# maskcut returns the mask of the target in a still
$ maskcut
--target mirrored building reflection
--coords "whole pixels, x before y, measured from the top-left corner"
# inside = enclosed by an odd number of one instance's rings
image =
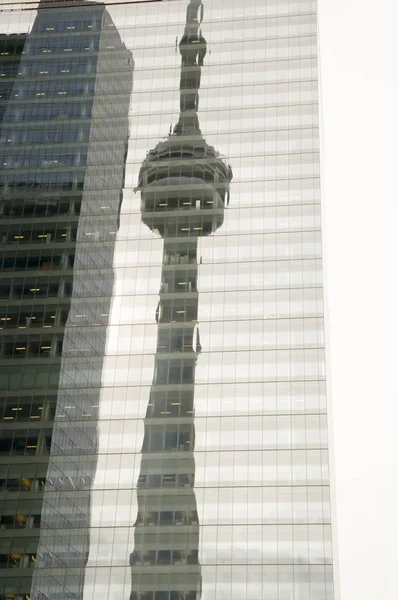
[[[0,446],[0,600],[259,600],[334,600],[326,383],[319,145],[317,0],[173,0],[88,2],[54,1],[2,7],[0,22],[1,215],[0,332]]]
[[[0,588],[4,598],[81,598],[88,551],[90,512],[90,491],[97,461],[97,418],[107,326],[113,287],[113,251],[118,228],[127,150],[128,120],[133,62],[103,4],[45,3],[41,4],[28,35],[2,35],[1,69],[2,73],[1,184],[2,295],[1,386],[3,390],[1,436],[1,488],[4,499],[1,512],[2,538]]]

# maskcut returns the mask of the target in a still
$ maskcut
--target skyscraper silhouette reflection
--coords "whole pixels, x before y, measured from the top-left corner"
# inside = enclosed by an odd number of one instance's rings
[[[128,113],[132,83],[133,60],[103,3],[72,1],[40,3],[29,34],[3,36],[1,52],[2,94],[0,115],[3,119],[0,135],[1,250],[2,292],[7,298],[1,316],[9,327],[2,334],[0,411],[12,414],[2,427],[0,490],[8,495],[9,504],[0,510],[3,543],[0,565],[0,599],[82,598],[89,543],[92,485],[98,458],[98,413],[107,330],[114,282],[113,257],[124,183],[128,133]],[[18,519],[20,532],[13,526]]]

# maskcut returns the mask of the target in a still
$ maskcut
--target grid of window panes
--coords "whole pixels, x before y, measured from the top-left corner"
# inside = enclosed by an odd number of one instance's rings
[[[133,62],[103,5],[81,7],[42,8],[37,12],[2,12],[0,39],[0,186],[1,201],[0,410],[0,598],[42,598],[48,588],[65,597],[68,587],[59,573],[73,568],[74,589],[82,589],[87,556],[90,507],[90,488],[95,471],[97,451],[97,418],[102,366],[113,285],[113,251],[118,225],[124,175]],[[85,376],[78,372],[83,359],[87,368]],[[110,106],[103,100],[113,94]]]
[[[108,324],[107,351],[101,377],[101,388],[93,401],[85,400],[94,361],[81,351],[77,362],[63,355],[70,362],[57,397],[60,433],[61,461],[53,444],[50,457],[54,475],[66,474],[72,489],[52,491],[53,477],[48,475],[44,498],[54,498],[47,530],[40,531],[43,561],[35,571],[35,593],[63,600],[66,592],[86,600],[333,600],[323,315],[319,156],[316,0],[165,0],[156,2],[110,4],[106,9],[122,41],[133,55],[135,66],[129,113],[129,142],[124,193],[114,257],[115,286]],[[187,20],[187,8],[199,5],[198,47],[206,47],[206,56],[184,61],[180,46]],[[187,133],[178,158],[174,153],[181,113],[194,100],[188,88],[189,72],[200,103],[189,108],[197,116],[201,134]],[[215,185],[218,160],[232,170],[229,197],[213,206],[221,185]],[[83,449],[84,420],[98,417],[95,442],[84,455],[75,456],[74,443]],[[101,95],[104,125],[119,100],[122,107],[127,88]],[[82,473],[91,471],[97,468],[85,491],[77,484]],[[15,12],[12,21],[35,19],[32,15]],[[194,155],[204,144],[216,154]],[[89,554],[88,562],[73,562],[82,551]],[[82,309],[71,324],[80,332]],[[91,277],[94,288],[102,282],[101,274]],[[111,170],[95,173],[106,182]],[[187,75],[185,91],[180,90],[183,72]],[[114,61],[111,68],[115,73],[122,68]],[[144,185],[156,187],[152,197]],[[171,198],[172,185],[181,186]],[[99,149],[99,140],[91,139],[93,147]],[[89,546],[85,527],[89,518]],[[147,180],[140,179],[144,167]]]

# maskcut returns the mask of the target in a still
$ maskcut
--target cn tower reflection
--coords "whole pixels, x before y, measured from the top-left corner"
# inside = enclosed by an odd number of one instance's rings
[[[199,237],[210,235],[223,224],[225,206],[229,203],[229,187],[232,176],[231,169],[203,137],[199,126],[198,111],[202,68],[207,51],[207,44],[200,30],[205,10],[201,0],[190,0],[187,9],[185,30],[179,44],[181,57],[180,100],[180,117],[170,136],[148,152],[140,170],[137,189],[141,191],[141,210],[143,223],[164,239],[162,275],[158,306],[155,317],[158,324],[157,346],[153,380],[144,424],[145,428],[140,475],[137,486],[138,512],[135,528],[135,547],[130,559],[132,574],[132,588],[130,600],[198,600],[201,596],[201,569],[199,561],[199,521],[194,487],[195,481],[195,416],[194,399],[196,362],[201,349],[198,325],[198,271],[201,260],[198,254]]]

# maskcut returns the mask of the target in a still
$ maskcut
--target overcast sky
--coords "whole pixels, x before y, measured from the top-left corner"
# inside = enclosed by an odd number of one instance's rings
[[[398,451],[397,354],[398,322],[397,261],[398,254],[397,157],[398,117],[397,42],[398,2],[394,0],[320,0],[321,56],[323,92],[325,215],[329,299],[332,400],[334,427],[339,550],[341,582],[341,600],[396,600],[398,593],[396,574],[398,562]]]

